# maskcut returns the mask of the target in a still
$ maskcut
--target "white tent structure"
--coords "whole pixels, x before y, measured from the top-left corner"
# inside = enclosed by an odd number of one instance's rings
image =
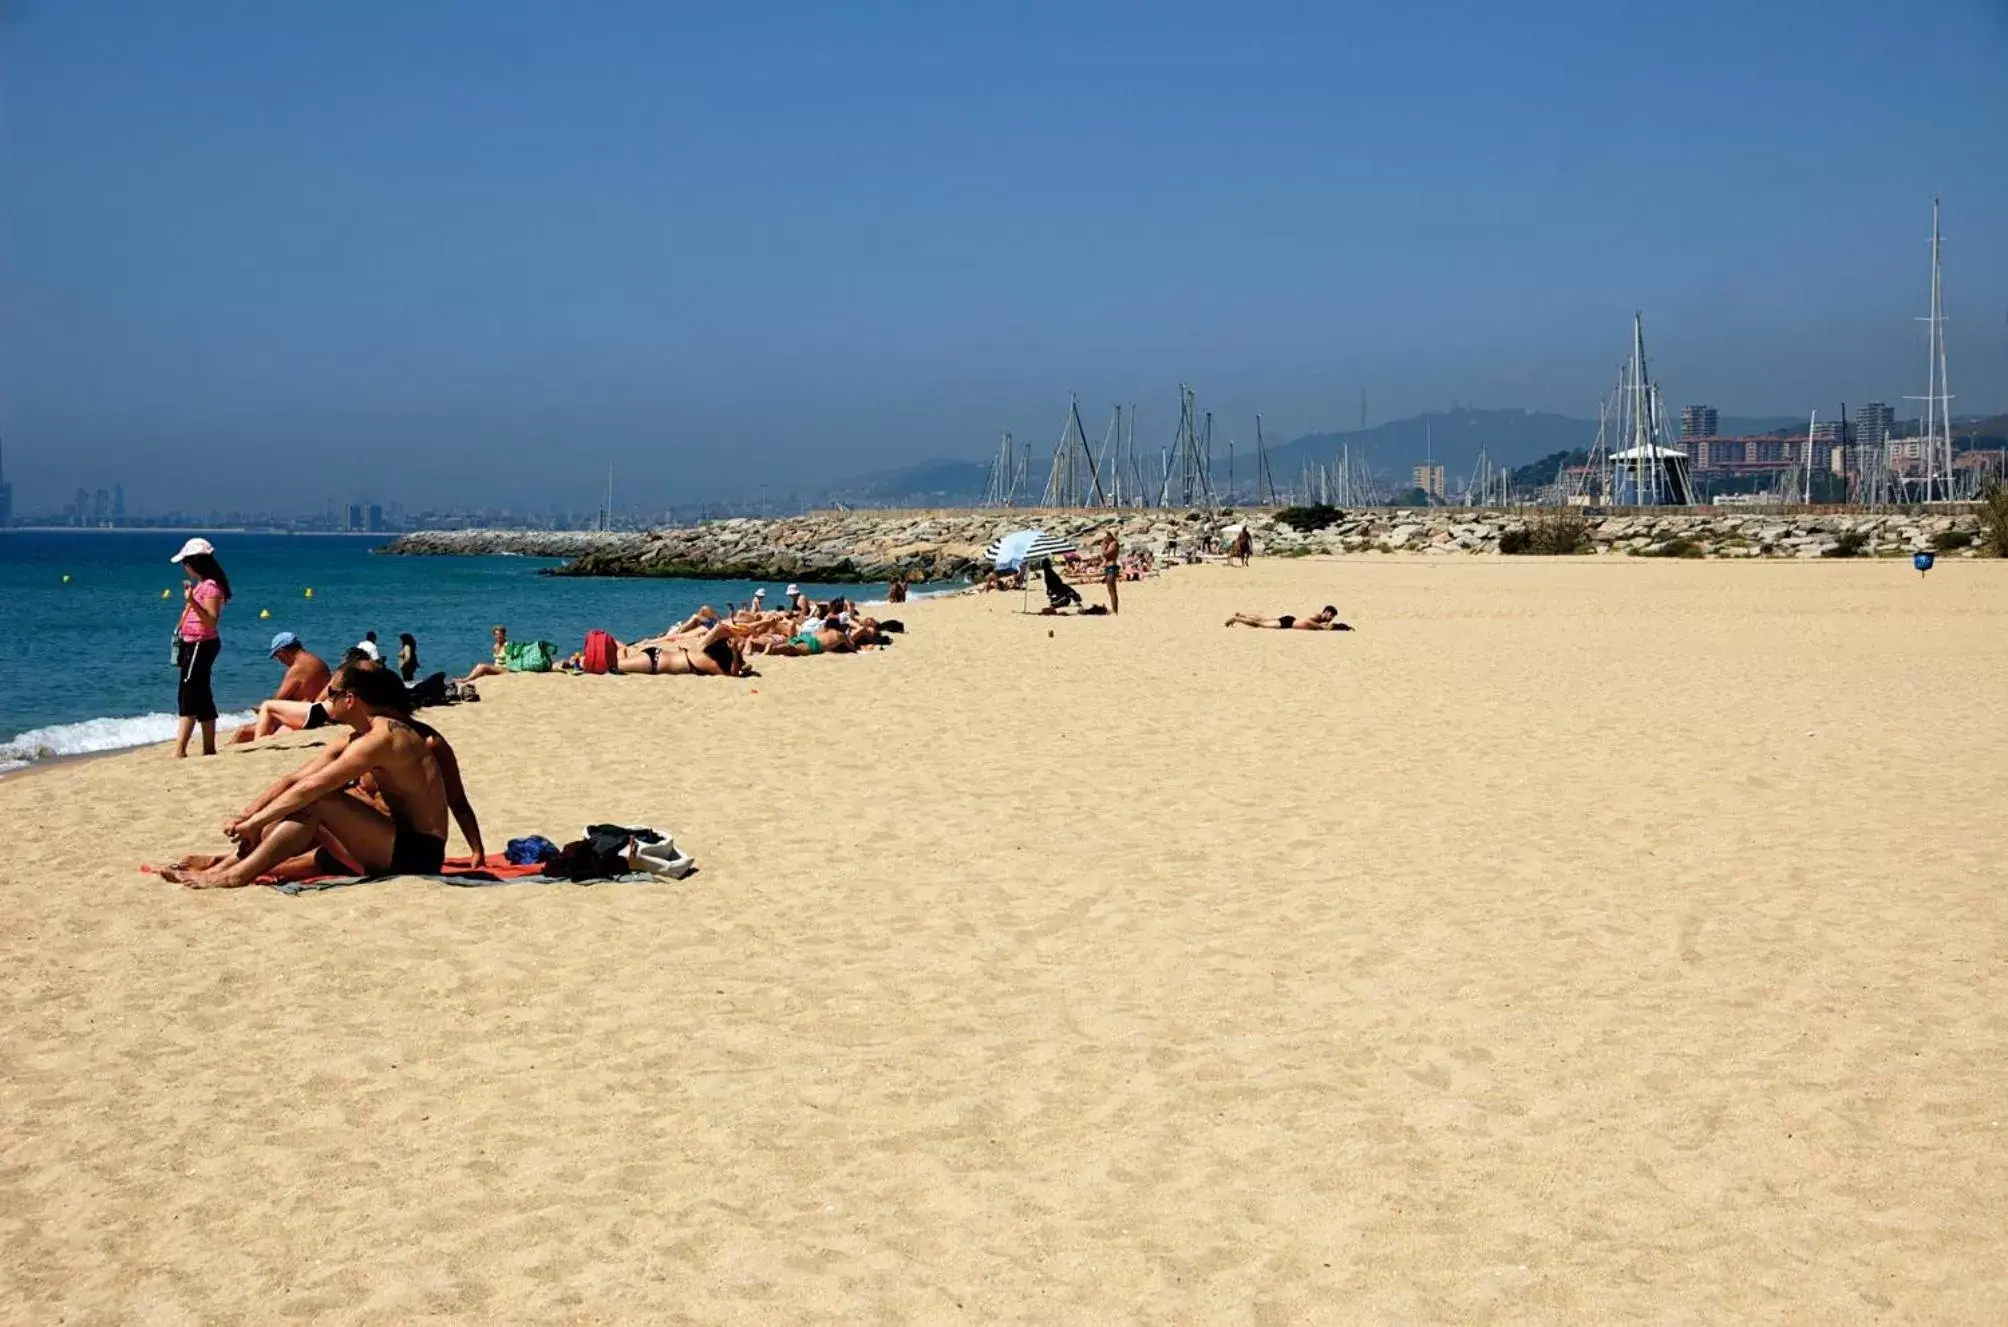
[[[1615,505],[1693,505],[1696,500],[1688,454],[1663,444],[1643,443],[1611,455],[1609,459],[1612,496]]]

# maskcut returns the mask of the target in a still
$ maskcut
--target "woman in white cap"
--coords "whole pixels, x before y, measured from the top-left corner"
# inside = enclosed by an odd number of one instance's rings
[[[184,607],[175,632],[175,657],[179,680],[177,711],[179,718],[175,757],[185,759],[190,738],[197,723],[201,725],[203,755],[216,755],[215,733],[217,710],[211,687],[211,672],[220,649],[220,615],[231,594],[228,578],[216,557],[214,548],[206,539],[190,538],[170,561],[183,567],[187,582],[184,587]]]

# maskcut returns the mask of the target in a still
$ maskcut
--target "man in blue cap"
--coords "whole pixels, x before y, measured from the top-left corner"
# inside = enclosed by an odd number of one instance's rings
[[[332,674],[325,662],[305,648],[294,633],[282,630],[271,639],[269,654],[286,669],[273,698],[260,704],[256,723],[237,729],[230,739],[232,743],[246,743],[286,728],[316,728],[330,722],[321,703]]]

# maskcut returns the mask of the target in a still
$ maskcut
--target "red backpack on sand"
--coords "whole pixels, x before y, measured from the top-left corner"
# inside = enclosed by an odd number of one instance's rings
[[[616,673],[619,647],[615,638],[605,631],[594,629],[587,632],[582,653],[582,664],[586,672],[594,674]]]

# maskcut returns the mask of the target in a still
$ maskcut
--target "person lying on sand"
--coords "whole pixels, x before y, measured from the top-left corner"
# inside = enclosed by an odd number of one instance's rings
[[[849,631],[832,618],[807,619],[799,630],[778,641],[768,637],[759,649],[760,653],[794,657],[807,657],[816,655],[853,652],[855,648]]]
[[[280,662],[285,670],[274,696],[260,705],[255,722],[237,729],[230,738],[232,744],[243,744],[275,733],[282,727],[294,729],[323,727],[329,720],[319,702],[332,674],[325,662],[307,650],[292,632],[279,632],[271,641],[270,656]]]
[[[705,604],[689,617],[668,627],[659,637],[651,638],[652,641],[664,641],[684,636],[707,632],[721,621],[721,616],[713,606]]]
[[[1337,620],[1337,609],[1333,606],[1327,605],[1314,616],[1302,618],[1291,615],[1269,618],[1247,613],[1236,613],[1226,621],[1225,626],[1243,625],[1259,628],[1313,631],[1353,631],[1352,627]]]
[[[345,665],[332,679],[323,702],[331,718],[348,729],[298,770],[279,779],[224,826],[225,835],[237,843],[236,855],[199,867],[192,858],[160,871],[165,879],[196,888],[247,886],[269,873],[295,876],[339,866],[367,875],[439,873],[444,861],[449,817],[460,827],[478,867],[486,861],[479,826],[466,795],[453,749],[436,730],[410,717],[406,688],[394,673],[377,664]],[[350,789],[365,780],[373,784],[380,803]]]
[[[701,636],[653,640],[629,644],[615,641],[616,651],[613,667],[607,671],[621,674],[747,677],[758,676],[747,666],[743,641],[759,628],[722,620]],[[585,672],[585,657],[582,651],[565,660],[560,669],[567,672]]]

